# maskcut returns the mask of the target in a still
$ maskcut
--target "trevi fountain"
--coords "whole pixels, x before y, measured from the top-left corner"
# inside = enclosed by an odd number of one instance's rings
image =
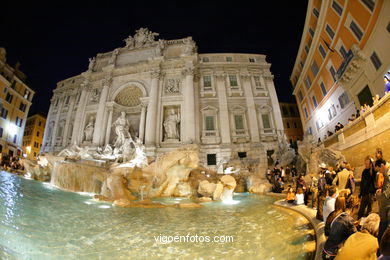
[[[140,140],[131,136],[126,127],[126,120],[115,122],[116,141],[114,146],[108,145],[92,151],[87,147],[70,146],[56,155],[41,155],[38,162],[23,160],[26,170],[25,179],[6,172],[0,174],[1,225],[0,230],[0,258],[9,259],[206,259],[231,259],[243,257],[247,259],[306,259],[312,257],[315,242],[313,230],[307,219],[300,214],[272,205],[276,198],[264,194],[270,189],[261,172],[251,172],[241,177],[241,169],[230,167],[222,174],[206,169],[199,164],[197,145],[188,145],[164,154],[150,162],[145,153],[145,148]],[[240,178],[246,179],[245,188],[234,193]],[[213,243],[214,237],[230,239]],[[173,241],[175,237],[182,240]]]
[[[150,146],[139,133],[132,132],[129,111],[117,105],[116,116],[110,124],[98,126],[96,121],[103,122],[103,111],[98,110],[98,118],[91,116],[85,117],[85,124],[76,131],[69,131],[60,144],[66,144],[61,150],[49,149],[40,155],[38,162],[22,159],[26,171],[23,177],[3,171],[0,175],[0,259],[239,259],[312,259],[315,246],[314,229],[303,215],[274,205],[278,197],[267,195],[270,190],[270,185],[265,177],[267,166],[263,161],[250,158],[231,158],[213,168],[204,166],[204,147],[195,140],[182,141],[183,133],[187,129],[189,121],[185,119],[178,106],[170,105],[164,111],[161,123],[161,146]],[[275,154],[282,164],[290,163],[294,153],[275,130],[266,137],[255,137],[257,141],[276,143]],[[248,130],[246,125],[243,129],[244,138],[237,137],[233,143],[245,148],[245,138],[253,137],[253,124]],[[45,140],[49,140],[49,148],[54,147],[57,139],[52,132]],[[207,142],[222,138],[218,135],[206,137]],[[143,135],[151,130],[146,126],[141,128]],[[99,130],[100,134],[96,135],[96,127],[108,128]],[[242,123],[240,117],[235,117],[238,125]],[[266,106],[267,113],[272,110],[272,106]],[[132,41],[126,44],[136,47]],[[221,128],[223,140],[225,131]],[[261,159],[265,153],[259,152]]]

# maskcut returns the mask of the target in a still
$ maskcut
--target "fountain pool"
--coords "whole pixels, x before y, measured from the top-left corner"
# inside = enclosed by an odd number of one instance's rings
[[[306,259],[312,256],[308,251],[315,248],[313,231],[308,221],[297,213],[274,206],[275,197],[244,194],[234,194],[234,204],[224,204],[220,202],[210,202],[199,208],[117,208],[108,203],[98,202],[87,195],[62,191],[42,182],[27,180],[6,172],[0,172],[0,259],[151,259],[161,258],[170,259],[221,259],[225,258],[260,259]],[[227,243],[215,242],[194,242],[182,240],[182,242],[164,243],[163,236],[188,236],[201,238],[219,236],[218,240],[231,240]],[[157,201],[169,204],[181,202],[178,198],[161,198]]]

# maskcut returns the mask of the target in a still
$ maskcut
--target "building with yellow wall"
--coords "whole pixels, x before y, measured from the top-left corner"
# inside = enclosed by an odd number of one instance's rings
[[[300,113],[304,130],[323,140],[329,131],[334,133],[336,124],[340,122],[345,126],[350,118],[363,104],[372,105],[372,96],[378,95],[383,97],[385,89],[384,78],[389,77],[390,61],[390,1],[382,0],[309,0],[305,24],[299,49],[293,70],[290,78]]]
[[[6,63],[6,52],[4,48],[0,48],[0,152],[4,154],[17,155],[21,155],[22,147],[22,141],[25,124],[33,96],[35,93],[31,88],[26,85],[26,77],[19,69],[18,63],[14,68]]]
[[[300,117],[297,105],[298,104],[292,103],[279,102],[282,118],[284,130],[285,135],[287,140],[290,144],[293,147],[297,147],[297,141],[299,140],[303,140],[303,131]]]
[[[46,117],[42,114],[38,113],[27,118],[24,133],[22,147],[23,145],[23,151],[27,156],[27,158],[31,159],[35,159],[39,155],[42,144],[44,130],[46,121]]]

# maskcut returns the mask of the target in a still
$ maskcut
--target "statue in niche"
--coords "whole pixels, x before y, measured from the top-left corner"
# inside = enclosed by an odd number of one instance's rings
[[[179,93],[180,80],[178,79],[169,79],[168,78],[167,83],[165,90],[166,93]]]
[[[91,58],[89,58],[89,63],[88,70],[92,71],[95,65],[96,61],[95,57]]]
[[[93,137],[94,127],[94,118],[95,117],[91,116],[88,123],[87,124],[84,130],[84,141],[87,142],[91,142]]]
[[[131,142],[133,142],[131,135],[129,131],[130,124],[127,118],[126,119],[126,114],[123,110],[121,113],[121,114],[114,123],[113,125],[115,128],[115,132],[117,136],[115,141],[114,143],[114,147],[116,148],[120,148],[124,144],[126,139],[130,139]]]
[[[175,110],[174,109],[170,109],[168,115],[163,123],[164,129],[164,140],[175,139],[173,140],[178,140],[180,136],[179,128],[178,124],[180,123],[180,114],[176,114]]]
[[[93,89],[91,94],[90,101],[93,103],[97,103],[99,100],[100,94],[100,90],[96,88],[94,89]]]

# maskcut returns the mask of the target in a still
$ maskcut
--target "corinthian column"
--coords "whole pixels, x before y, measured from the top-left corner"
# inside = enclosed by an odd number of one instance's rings
[[[147,106],[148,105],[143,102],[141,104],[141,114],[140,118],[139,133],[139,138],[142,142],[144,141],[145,129],[145,119]]]
[[[53,115],[52,116],[52,112],[54,105],[54,101],[55,100],[51,99],[51,106],[50,104],[49,110],[47,116],[44,133],[42,145],[41,152],[46,152],[50,142],[48,134],[49,134],[49,127],[50,121]],[[46,144],[49,144],[47,147]]]
[[[151,77],[152,77],[150,89],[149,100],[148,104],[146,117],[145,138],[145,144],[151,146],[155,145],[156,140],[156,136],[155,134],[157,127],[156,120],[157,122],[157,110],[158,100],[160,71],[156,69],[156,71],[151,72]]]
[[[80,141],[79,139],[80,133],[80,127],[82,115],[85,109],[86,102],[87,90],[88,81],[86,81],[80,85],[82,90],[81,94],[76,113],[72,136],[72,141],[71,139],[72,144],[77,143],[77,145]]]
[[[194,73],[193,68],[187,68],[182,72],[185,77],[185,84],[183,84],[183,102],[182,113],[183,133],[181,133],[181,140],[184,142],[193,142],[196,140],[195,135],[196,131],[195,130],[195,104],[194,81]]]
[[[105,145],[109,144],[109,141],[111,130],[112,121],[113,109],[112,107],[107,108],[109,109],[109,113],[107,122],[107,126],[105,140]]]
[[[259,134],[257,117],[256,112],[255,104],[253,96],[251,82],[250,83],[251,77],[250,75],[241,75],[242,80],[243,84],[248,112],[249,122],[249,130],[252,142],[258,142],[260,141]]]
[[[275,122],[275,127],[279,136],[284,136],[284,130],[283,123],[282,121],[280,108],[273,80],[273,76],[271,75],[267,77],[266,82],[270,97],[272,106],[273,115]]]
[[[101,137],[103,136],[105,127],[102,125],[104,116],[105,106],[108,94],[108,90],[111,82],[111,77],[107,77],[102,81],[103,89],[100,96],[96,119],[94,127],[93,140],[93,144],[97,145],[101,145]]]
[[[64,101],[65,100],[60,100],[63,99],[63,94],[60,99],[59,105],[57,112],[57,114],[55,118],[55,121],[53,130],[52,135],[52,139],[51,144],[52,150],[54,150],[55,142],[57,135],[57,129],[59,124],[59,120],[62,108]]]
[[[70,131],[70,129],[68,129],[70,124],[70,121],[74,106],[76,97],[72,95],[70,98],[70,103],[68,109],[67,117],[66,118],[66,122],[65,124],[63,137],[62,142],[62,146],[66,146],[67,144],[68,135],[68,131]]]
[[[220,124],[221,137],[222,143],[227,144],[231,142],[230,128],[229,119],[229,115],[227,99],[225,83],[226,81],[226,75],[224,74],[219,74],[215,76],[217,80],[216,83],[217,90],[218,96],[219,110]]]

